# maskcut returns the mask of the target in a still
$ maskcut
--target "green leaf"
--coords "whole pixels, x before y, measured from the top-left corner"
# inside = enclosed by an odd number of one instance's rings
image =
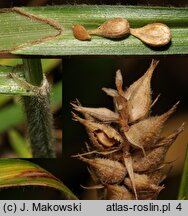
[[[53,86],[53,90],[51,96],[51,104],[53,108],[62,106],[62,82],[59,82]]]
[[[77,198],[63,183],[63,182],[58,179],[50,173],[39,166],[33,163],[24,160],[14,159],[1,159],[0,162],[0,188],[5,188],[19,186],[24,186],[33,185],[49,187],[59,190],[63,192],[67,199],[77,199]]]
[[[0,106],[1,106],[5,104],[9,101],[10,101],[12,97],[10,96],[4,95],[0,95]]]
[[[59,64],[61,63],[61,59],[41,59],[42,65],[42,69],[45,74],[46,74],[52,70]]]
[[[6,53],[28,55],[52,56],[73,55],[163,55],[184,54],[188,54],[188,42],[187,38],[188,32],[188,8],[159,7],[139,6],[119,6],[102,5],[98,6],[88,5],[63,5],[61,6],[31,7],[20,8],[22,12],[10,11],[7,10],[6,13],[1,13],[0,20],[1,35],[0,36],[0,52]],[[122,17],[129,20],[131,27],[140,27],[153,22],[161,22],[166,24],[170,27],[172,34],[172,40],[171,45],[159,48],[152,48],[144,44],[139,40],[132,36],[122,40],[111,40],[96,36],[95,35],[91,41],[79,41],[75,39],[72,33],[72,26],[75,24],[82,24],[89,30],[97,27],[105,21],[115,17]],[[56,24],[54,26],[49,24],[51,22]]]
[[[18,158],[32,158],[31,149],[30,150],[29,144],[26,139],[19,134],[16,130],[12,129],[13,130],[9,130],[8,133],[9,138],[10,142],[11,145],[14,150],[14,151],[17,155]]]
[[[21,122],[25,119],[23,112],[23,110],[21,106],[21,104],[16,104],[9,106],[2,109],[1,108],[0,117],[0,133],[16,125]]]

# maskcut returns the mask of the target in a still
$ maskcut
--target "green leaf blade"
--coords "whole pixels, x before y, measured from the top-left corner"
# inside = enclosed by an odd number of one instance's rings
[[[17,186],[25,186],[32,185],[45,186],[53,188],[59,190],[64,193],[67,199],[77,199],[77,198],[61,181],[47,171],[43,169],[39,166],[35,164],[28,161],[16,159],[1,159],[0,162],[0,188],[14,187]]]
[[[52,6],[31,8],[27,7],[23,8],[26,12],[52,20],[60,25],[64,30],[60,35],[49,40],[31,44],[27,44],[23,46],[20,44],[18,48],[8,51],[12,54],[32,55],[49,56],[76,55],[161,55],[188,54],[188,41],[187,37],[188,33],[188,8],[158,7],[129,6],[91,5],[65,5],[61,6]],[[153,22],[161,22],[167,24],[170,28],[172,32],[172,42],[169,46],[157,49],[147,46],[137,39],[131,36],[123,40],[116,41],[94,36],[92,40],[88,42],[86,41],[79,41],[75,39],[72,33],[72,26],[76,24],[82,24],[88,29],[92,29],[97,27],[105,21],[115,17],[122,17],[129,20],[131,27],[140,27]],[[40,28],[34,32],[40,35]],[[9,33],[8,35],[12,40],[16,40]],[[0,39],[0,50],[3,45]],[[20,37],[22,37],[23,33],[20,33]],[[0,24],[1,22],[1,16],[0,18]],[[22,28],[25,28],[23,24]]]
[[[29,145],[26,139],[19,134],[16,130],[12,129],[13,130],[9,130],[8,133],[9,138],[11,146],[12,147],[19,158],[32,158],[31,150]]]

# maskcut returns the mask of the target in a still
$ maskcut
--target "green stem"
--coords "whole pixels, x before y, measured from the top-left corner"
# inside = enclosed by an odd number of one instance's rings
[[[31,84],[36,86],[40,86],[43,79],[42,67],[40,59],[23,59],[23,61],[25,72],[25,77],[27,81]]]
[[[188,145],[187,147],[186,155],[185,157],[185,161],[184,165],[183,172],[182,176],[179,190],[178,199],[183,200],[181,199],[188,200]]]
[[[34,96],[28,97],[30,96],[23,96],[23,102],[25,109],[26,114],[28,123],[28,131],[32,150],[32,154],[34,158],[55,158],[54,146],[53,129],[53,125],[52,114],[50,110],[49,96],[48,92],[50,91],[48,86],[42,90],[42,94],[39,93]],[[43,75],[42,70],[41,63],[40,59],[23,59],[24,68],[26,81],[31,84],[36,86],[36,88],[41,87],[43,80]]]

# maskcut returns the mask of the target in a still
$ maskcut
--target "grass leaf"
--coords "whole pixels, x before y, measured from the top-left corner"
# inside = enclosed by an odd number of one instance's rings
[[[16,130],[12,129],[13,130],[9,130],[8,133],[9,138],[10,142],[11,145],[17,155],[17,157],[22,158],[32,158],[31,150],[29,146],[29,144],[26,139],[23,138]]]
[[[35,185],[49,187],[59,190],[63,192],[67,199],[77,199],[77,197],[58,179],[50,173],[39,166],[33,163],[29,162],[25,160],[13,159],[1,159],[0,162],[0,188],[5,188],[9,187]]]
[[[0,53],[6,53],[28,55],[54,56],[71,55],[161,55],[184,54],[188,54],[188,42],[187,38],[188,32],[188,8],[159,7],[139,6],[122,6],[118,5],[114,6],[106,5],[95,6],[91,5],[64,5],[60,6],[32,7],[25,7],[21,8],[21,13],[17,12],[14,10],[3,12],[1,10],[0,23],[1,32],[0,39]],[[166,24],[170,27],[172,34],[172,43],[168,46],[157,48],[152,48],[144,44],[139,40],[132,36],[130,36],[122,40],[110,40],[105,38],[94,36],[91,41],[79,41],[75,39],[72,33],[72,26],[75,24],[82,24],[89,30],[96,28],[105,21],[115,17],[121,17],[129,20],[131,27],[141,27],[147,24],[155,22],[161,22]],[[54,22],[57,28],[49,24]]]

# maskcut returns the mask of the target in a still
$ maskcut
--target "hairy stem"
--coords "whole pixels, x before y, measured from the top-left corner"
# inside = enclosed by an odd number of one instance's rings
[[[36,95],[31,97],[27,96],[23,96],[23,102],[25,109],[26,114],[28,123],[28,130],[30,142],[31,144],[32,154],[34,158],[55,158],[54,146],[53,129],[53,125],[52,114],[50,110],[49,95],[49,86],[47,80],[43,77],[41,63],[40,59],[23,59],[24,69],[25,73],[25,77],[28,83],[36,86],[36,89],[40,87],[40,91]]]

